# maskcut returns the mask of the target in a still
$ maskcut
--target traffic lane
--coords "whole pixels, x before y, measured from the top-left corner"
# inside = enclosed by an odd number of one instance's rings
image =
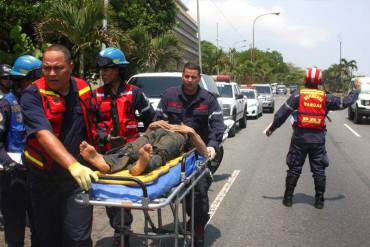
[[[353,123],[346,118],[346,111],[337,111],[330,113],[332,118],[332,122],[327,124],[328,134],[328,138],[332,138],[335,145],[347,158],[346,162],[357,175],[360,181],[361,181],[370,188],[370,164],[369,166],[370,154],[369,152],[370,148],[370,125],[363,125],[359,126]],[[352,131],[348,130],[345,126],[346,125],[360,135],[360,136],[355,135]]]
[[[256,131],[243,132],[239,138],[227,143],[225,155],[225,160],[229,160],[230,169],[237,169],[241,170],[239,177],[230,190],[218,211],[211,221],[214,229],[218,229],[220,236],[216,239],[207,239],[207,247],[212,243],[216,246],[363,246],[369,242],[369,190],[358,178],[356,174],[349,169],[342,150],[337,148],[334,141],[330,139],[327,141],[328,151],[333,164],[328,169],[328,185],[326,207],[322,210],[318,210],[313,207],[314,186],[308,164],[306,161],[304,171],[298,183],[292,208],[287,208],[282,205],[281,201],[284,190],[284,182],[286,173],[285,158],[288,148],[292,131],[290,126],[287,122],[269,139],[260,137],[261,131],[269,121],[261,121]],[[336,128],[334,132],[343,132],[343,128]]]

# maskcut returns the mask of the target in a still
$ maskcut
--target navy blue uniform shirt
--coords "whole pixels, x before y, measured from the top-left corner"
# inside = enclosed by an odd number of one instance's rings
[[[8,166],[12,163],[14,162],[10,157],[7,152],[5,147],[6,143],[7,133],[9,128],[11,115],[11,108],[10,103],[6,100],[1,98],[0,103],[0,163],[4,166]]]
[[[83,162],[81,158],[79,158],[79,146],[82,141],[86,139],[86,128],[81,107],[76,84],[71,82],[69,94],[63,97],[66,104],[66,111],[63,118],[62,129],[61,133],[58,139],[63,143],[68,152],[81,162]],[[43,130],[48,130],[53,132],[51,125],[45,114],[42,104],[42,99],[37,87],[34,85],[30,85],[23,93],[21,99],[21,106],[28,138],[33,135],[38,131]],[[53,167],[60,167],[59,164]],[[62,172],[66,174],[66,171]]]
[[[171,124],[180,124],[182,123],[193,128],[201,137],[207,146],[213,147],[217,150],[222,140],[223,134],[225,129],[223,119],[222,111],[215,95],[208,91],[199,87],[197,94],[193,97],[186,96],[183,91],[181,86],[179,87],[172,87],[166,90],[164,94],[162,95],[161,100],[156,111],[156,120],[167,120]]]
[[[298,110],[299,100],[299,92],[295,91],[280,108],[274,115],[274,120],[270,128],[273,131],[280,127],[293,112]],[[325,130],[320,130],[305,128],[301,128],[297,126],[292,127],[294,130],[292,140],[302,143],[316,143],[320,144],[325,143]],[[342,98],[338,97],[331,94],[326,94],[326,112],[330,111],[341,110],[346,108],[353,104],[358,99],[359,90],[352,91],[348,96]]]

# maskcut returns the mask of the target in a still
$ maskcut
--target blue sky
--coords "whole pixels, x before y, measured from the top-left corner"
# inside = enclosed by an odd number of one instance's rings
[[[290,62],[303,68],[315,66],[325,69],[334,63],[339,63],[339,40],[342,40],[342,57],[348,60],[357,60],[358,70],[355,74],[370,75],[370,0],[246,0],[199,0],[200,6],[201,38],[216,44],[217,30],[217,22],[219,31],[219,46],[226,50],[232,47],[243,50],[243,46],[250,46],[252,42],[252,24],[255,17],[261,14],[273,11],[281,11],[280,16],[270,15],[259,18],[255,25],[255,45],[258,49],[267,50],[276,50],[282,53],[286,62]],[[182,0],[189,9],[189,13],[196,21],[196,0]]]

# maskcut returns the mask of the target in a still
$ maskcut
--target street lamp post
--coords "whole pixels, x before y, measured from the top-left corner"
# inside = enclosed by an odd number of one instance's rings
[[[200,22],[199,5],[199,0],[197,0],[197,21],[198,31],[197,29],[198,33],[198,48],[199,64],[201,72],[202,74],[202,61],[201,44],[200,27]]]
[[[253,31],[252,42],[252,51],[251,62],[254,62],[255,60],[255,47],[254,43],[255,39],[255,24],[258,18],[263,17],[261,16],[272,15],[278,15],[281,13],[279,12],[270,12],[268,13],[262,14],[256,17],[253,22],[253,29],[252,33]]]

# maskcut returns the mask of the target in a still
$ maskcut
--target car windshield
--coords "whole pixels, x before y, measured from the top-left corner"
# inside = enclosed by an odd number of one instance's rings
[[[173,77],[167,76],[169,77],[159,76],[153,76],[151,77],[134,77],[128,82],[131,84],[135,85],[143,90],[146,96],[150,98],[160,98],[162,94],[167,88],[179,86],[183,83],[181,77]]]
[[[232,89],[231,85],[224,84],[220,84],[218,85],[217,85],[219,93],[220,93],[220,97],[231,98],[233,97],[232,90]]]
[[[242,91],[242,94],[248,98],[249,99],[255,99],[255,93],[252,91]]]
[[[260,94],[271,94],[271,90],[269,86],[256,86],[256,91]]]
[[[287,87],[284,85],[278,85],[277,88],[280,89],[285,89]]]
[[[361,92],[364,93],[370,93],[370,82],[365,82],[361,83]]]

